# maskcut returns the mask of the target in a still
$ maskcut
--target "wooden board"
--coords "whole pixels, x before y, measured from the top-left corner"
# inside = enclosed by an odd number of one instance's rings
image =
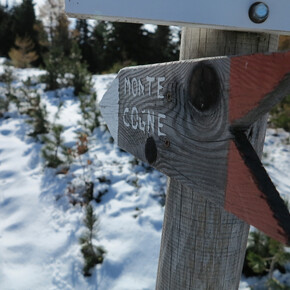
[[[65,9],[68,16],[80,18],[93,18],[101,20],[117,21],[155,24],[188,26],[189,25],[196,25],[200,27],[227,29],[233,30],[258,31],[286,33],[290,34],[290,17],[289,19],[290,3],[288,0],[279,0],[281,1],[269,0],[265,3],[269,6],[269,18],[263,23],[255,23],[250,20],[249,15],[249,8],[255,1],[233,0],[178,0],[161,0],[155,1],[151,0],[145,1],[125,0],[121,1],[111,0],[65,0]]]
[[[262,203],[274,216],[275,211],[285,207],[277,192],[278,207],[272,208],[268,196],[272,194],[260,188],[260,184],[247,164],[247,158],[241,148],[245,144],[236,140],[239,132],[248,135],[252,124],[267,112],[286,95],[290,93],[290,52],[286,53],[261,54],[246,56],[211,58],[134,67],[122,69],[100,103],[101,111],[114,139],[120,147],[169,176],[181,182],[217,205],[222,207],[274,237],[287,243],[290,235],[290,229],[286,229],[283,219],[274,217],[265,228],[260,223],[264,213],[256,210]],[[257,195],[257,200],[247,207],[243,206],[237,196],[244,200],[253,194]],[[242,185],[238,182],[241,174],[245,175]],[[286,221],[290,226],[290,218],[287,210]],[[254,150],[248,149],[251,154],[256,154]],[[277,228],[277,223],[283,230]]]

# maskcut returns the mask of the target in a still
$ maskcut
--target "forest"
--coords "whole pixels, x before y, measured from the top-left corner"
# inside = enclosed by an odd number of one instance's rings
[[[69,20],[65,14],[63,0],[47,0],[44,5],[40,7],[39,17],[36,16],[33,0],[23,0],[22,3],[12,7],[0,5],[0,37],[1,41],[0,56],[9,57],[16,67],[24,68],[32,66],[46,68],[50,65],[49,60],[57,57],[61,63],[66,65],[75,45],[80,50],[82,61],[86,63],[90,72],[94,73],[115,72],[124,66],[144,64],[177,60],[179,52],[179,30],[165,26],[158,26],[148,30],[143,24],[114,23],[99,21],[88,21],[84,19]]]

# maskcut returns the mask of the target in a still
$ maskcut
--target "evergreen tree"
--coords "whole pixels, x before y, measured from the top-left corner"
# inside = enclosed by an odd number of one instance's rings
[[[272,110],[270,116],[270,121],[275,127],[279,128],[283,128],[285,131],[290,132],[290,95],[288,95],[277,105]]]
[[[34,28],[37,33],[38,37],[38,50],[39,58],[37,62],[37,64],[38,64],[43,67],[45,66],[44,59],[47,54],[49,50],[49,46],[48,35],[42,22],[43,21],[37,20],[36,24],[35,24]]]
[[[170,27],[164,26],[157,26],[156,30],[152,33],[145,29],[143,25],[139,24],[121,23],[111,23],[111,28],[105,36],[105,51],[108,58],[104,58],[112,65],[120,64],[117,66],[119,67],[132,64],[143,64],[159,62],[178,60],[178,41],[173,39],[173,31]]]
[[[4,67],[4,73],[0,75],[0,81],[3,82],[4,86],[4,91],[1,92],[0,97],[0,118],[2,118],[3,117],[5,113],[9,112],[10,103],[13,102],[17,105],[17,98],[15,94],[15,90],[12,85],[14,78],[12,69],[8,66],[5,66],[7,67]]]
[[[113,23],[112,28],[108,36],[108,41],[109,55],[114,64],[115,62],[123,63],[127,61],[132,61],[141,64],[148,63],[149,59],[150,47],[150,33],[144,29],[143,25],[139,24],[123,23]]]
[[[14,42],[14,36],[12,32],[11,34],[12,18],[11,12],[7,7],[0,5],[0,38],[1,42],[0,49],[0,56],[3,56],[8,57],[8,53]]]
[[[97,73],[101,73],[110,68],[113,64],[113,62],[109,55],[108,50],[108,25],[106,22],[100,21],[102,22],[97,22],[94,28],[91,36],[90,39],[91,46],[93,51],[91,59],[89,61],[87,60],[89,67],[88,67],[91,72]]]
[[[108,31],[108,27],[107,22],[102,21],[100,22],[96,22],[96,25],[92,28],[85,19],[81,19],[76,22],[76,27],[73,33],[74,38],[77,42],[81,50],[82,54],[82,59],[86,62],[88,66],[88,70],[93,73],[102,73],[113,65],[113,61],[108,55],[108,48],[107,44],[108,36],[107,38]]]
[[[39,42],[38,33],[35,28],[39,22],[38,20],[37,22],[34,7],[33,0],[23,0],[21,4],[13,7],[12,12],[12,24],[10,28],[10,31],[13,36],[13,39],[16,39],[18,37],[22,39],[29,38],[34,45],[34,49],[37,55],[40,56],[41,48]],[[41,59],[38,61],[41,62]]]
[[[69,21],[67,17],[64,13],[62,13],[58,15],[57,20],[56,27],[55,25],[52,41],[51,39],[51,44],[53,47],[57,47],[63,51],[64,56],[69,56],[71,52],[72,45],[72,41],[71,34],[69,30]]]
[[[14,78],[12,69],[9,67],[5,67],[4,69],[4,73],[0,75],[0,81],[4,83],[4,86],[5,90],[0,95],[0,118],[2,118],[6,112],[10,111],[9,110],[10,103],[15,100],[14,91],[13,87],[12,86],[12,82]]]
[[[99,121],[100,113],[97,103],[97,97],[96,93],[92,93],[88,95],[84,95],[79,97],[80,101],[80,106],[82,114],[82,120],[80,123],[83,127],[85,131],[88,131],[88,133],[93,133],[94,129],[98,127],[99,127],[100,123]]]
[[[26,113],[32,118],[27,122],[32,125],[33,129],[33,130],[29,135],[35,138],[37,138],[39,134],[44,134],[48,133],[49,124],[47,120],[47,111],[45,106],[41,105],[41,99],[39,94],[35,94],[37,95],[28,98],[28,108],[26,109]]]
[[[64,78],[67,65],[67,60],[64,56],[63,51],[58,47],[52,46],[49,51],[46,55],[44,59],[45,66],[46,70],[46,74],[41,77],[41,81],[45,83],[46,83],[46,90],[55,90],[66,85],[64,82]]]
[[[75,96],[78,96],[82,94],[90,94],[91,92],[92,84],[91,79],[91,75],[87,69],[87,65],[82,59],[81,51],[76,42],[74,42],[72,48],[70,55],[68,59],[68,72],[72,74],[71,84],[74,88],[74,92]]]
[[[156,30],[152,36],[151,45],[152,46],[151,50],[152,54],[151,58],[153,63],[160,62],[165,62],[169,61],[178,60],[178,54],[177,43],[173,42],[172,31],[169,26],[157,26]]]
[[[4,66],[4,72],[0,77],[0,81],[4,83],[6,91],[6,95],[9,96],[13,94],[13,90],[12,83],[14,79],[13,71],[11,67],[8,66]]]
[[[83,221],[86,228],[85,232],[84,232],[80,238],[81,249],[84,259],[85,265],[84,263],[83,272],[84,276],[91,276],[91,271],[94,266],[103,262],[104,258],[105,251],[103,247],[99,246],[95,246],[93,243],[94,239],[97,239],[98,227],[99,225],[97,216],[93,213],[93,207],[89,204],[86,208],[86,215]]]
[[[85,61],[88,65],[89,70],[92,71],[94,70],[94,57],[95,53],[92,40],[89,26],[87,20],[83,19],[78,19],[76,23],[76,25],[74,33],[75,38],[81,51],[83,61]]]
[[[21,4],[16,6],[14,6],[12,14],[13,14],[14,21],[12,29],[13,29],[15,35],[19,35],[18,36],[23,38],[27,36],[31,38],[33,42],[37,43],[37,38],[36,33],[34,29],[34,26],[36,22],[36,16],[35,14],[33,0],[23,0]]]
[[[9,56],[11,59],[14,66],[20,68],[25,68],[30,67],[32,63],[36,61],[39,57],[34,49],[35,45],[32,40],[28,37],[17,37],[15,41],[15,44],[16,48],[12,48],[9,52]]]
[[[49,167],[56,168],[60,165],[65,163],[67,161],[68,153],[68,148],[64,145],[64,141],[61,135],[63,131],[63,126],[61,125],[54,125],[51,129],[51,134],[47,134],[49,135],[43,137],[43,141],[45,145],[42,150],[42,154],[46,162],[46,166]]]
[[[255,232],[250,232],[244,265],[243,269],[243,273],[247,276],[262,275],[266,275],[267,273],[270,280],[273,278],[273,273],[275,269],[279,269],[280,271],[285,272],[284,265],[290,261],[290,254],[285,248],[283,244],[273,239],[258,231],[253,231]]]
[[[76,25],[75,29],[77,32],[77,38],[79,46],[81,49],[83,53],[83,57],[86,53],[86,51],[89,45],[90,32],[89,31],[89,26],[86,19],[78,19],[76,23]]]

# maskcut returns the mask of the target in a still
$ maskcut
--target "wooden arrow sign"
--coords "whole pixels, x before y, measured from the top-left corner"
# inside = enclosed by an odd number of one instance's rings
[[[213,202],[274,238],[287,244],[290,240],[290,214],[263,167],[247,136],[253,123],[266,113],[285,96],[290,93],[290,52],[285,53],[260,54],[245,56],[211,58],[151,65],[126,68],[120,71],[100,103],[101,111],[113,137],[119,146],[172,178],[176,179]]]

